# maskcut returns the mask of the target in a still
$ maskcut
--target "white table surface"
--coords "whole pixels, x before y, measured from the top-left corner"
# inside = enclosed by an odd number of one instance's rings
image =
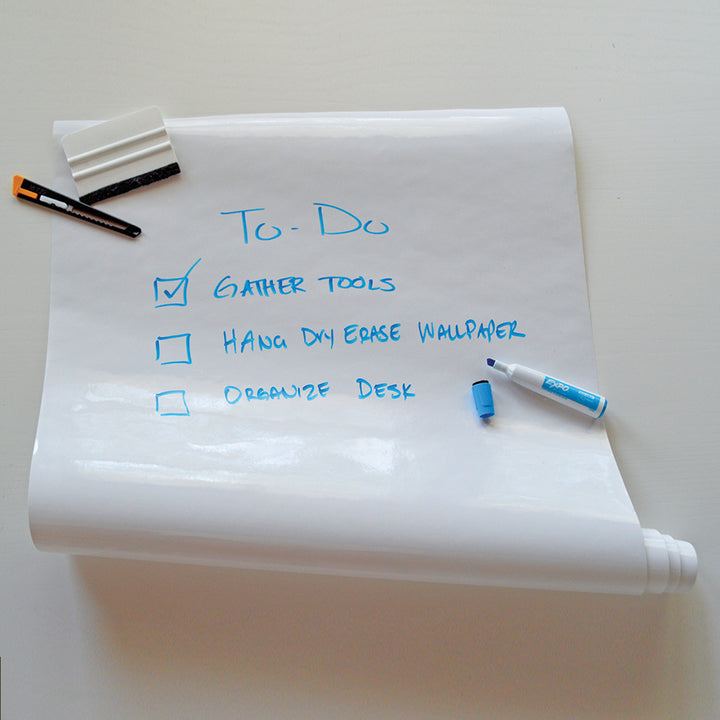
[[[720,346],[720,4],[702,0],[520,2],[289,0],[131,3],[5,0],[0,5],[1,44],[0,175],[7,187],[0,197],[0,640],[3,718],[330,718],[717,718],[720,714],[720,386],[717,369]],[[49,300],[50,214],[23,207],[10,194],[12,174],[52,183],[51,126],[54,119],[104,119],[156,104],[169,117],[233,113],[540,106],[566,106],[574,131],[587,272],[600,386],[612,403],[606,424],[621,471],[643,525],[693,542],[701,559],[698,583],[688,595],[638,598],[396,583],[68,557],[35,551],[27,527],[27,480],[42,388]]]

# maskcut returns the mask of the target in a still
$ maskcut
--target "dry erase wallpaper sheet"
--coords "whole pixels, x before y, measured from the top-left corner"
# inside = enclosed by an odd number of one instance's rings
[[[53,220],[52,300],[47,373],[30,489],[33,536],[46,549],[268,566],[363,572],[562,587],[583,556],[580,584],[595,587],[616,571],[619,587],[635,587],[644,577],[641,532],[601,424],[512,384],[486,368],[487,356],[543,369],[593,390],[596,386],[570,129],[563,110],[205,117],[166,122],[182,171],[178,176],[100,204],[104,210],[143,227],[139,239],[128,240],[62,217]],[[476,416],[470,386],[482,378],[491,380],[497,415],[486,423]],[[58,150],[57,190],[74,193],[68,168]],[[56,123],[56,140],[83,123]]]

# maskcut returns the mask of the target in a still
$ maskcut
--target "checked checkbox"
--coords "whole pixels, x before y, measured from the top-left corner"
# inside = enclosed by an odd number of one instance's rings
[[[174,306],[183,307],[187,305],[187,293],[189,282],[189,276],[191,272],[197,265],[201,259],[200,257],[187,271],[183,276],[179,277],[166,278],[156,277],[154,285],[155,308]]]
[[[185,333],[181,334],[168,336],[158,336],[155,341],[156,355],[156,359],[161,365],[180,364],[192,364],[192,360],[190,346],[191,333]]]

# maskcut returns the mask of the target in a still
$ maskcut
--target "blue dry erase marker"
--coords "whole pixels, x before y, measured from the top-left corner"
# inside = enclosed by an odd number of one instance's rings
[[[516,364],[507,364],[488,357],[487,364],[506,375],[510,380],[539,394],[580,411],[594,418],[600,418],[605,412],[607,405],[607,400],[603,397],[524,366]]]

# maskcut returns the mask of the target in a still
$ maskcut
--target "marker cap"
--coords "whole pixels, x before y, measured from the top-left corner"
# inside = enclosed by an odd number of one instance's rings
[[[479,417],[485,419],[494,416],[494,403],[490,383],[486,380],[481,380],[473,383],[472,388],[473,396],[475,404]]]

